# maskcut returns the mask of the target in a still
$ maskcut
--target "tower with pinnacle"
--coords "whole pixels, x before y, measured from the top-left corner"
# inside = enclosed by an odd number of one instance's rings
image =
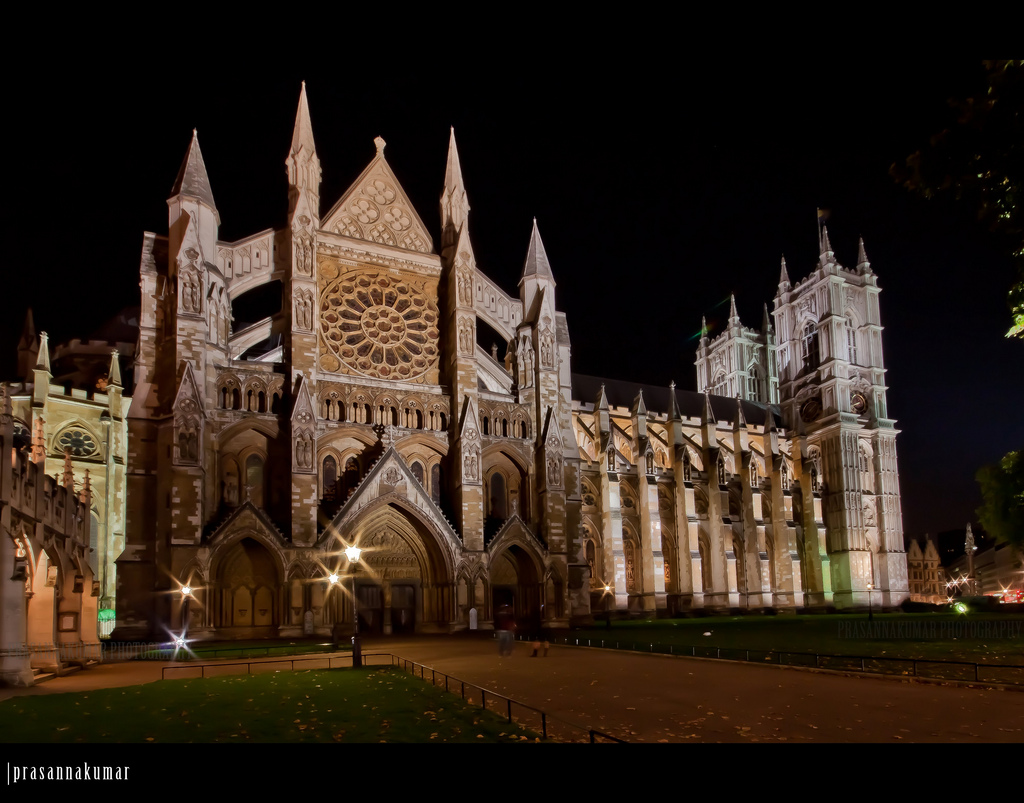
[[[776,337],[774,328],[765,305],[760,330],[744,327],[737,311],[735,294],[730,296],[729,316],[723,331],[713,338],[709,337],[706,322],[702,322],[702,327],[696,361],[699,392],[707,391],[717,395],[770,404],[778,404],[779,397]]]
[[[784,261],[773,314],[778,338],[780,401],[785,426],[806,431],[807,458],[820,485],[834,600],[837,606],[868,605],[868,593],[874,594],[874,604],[899,605],[909,594],[901,516],[894,420],[888,417],[878,282],[860,239],[855,268],[846,268],[836,258],[825,225],[819,228],[819,258],[809,276],[792,285]]]

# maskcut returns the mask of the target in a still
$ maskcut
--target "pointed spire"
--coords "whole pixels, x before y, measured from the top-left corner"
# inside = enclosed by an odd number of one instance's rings
[[[747,425],[743,411],[741,397],[738,393],[736,397],[737,407],[737,415],[734,421],[734,430],[746,429]]]
[[[639,389],[634,401],[633,412],[637,416],[646,416],[648,411],[644,402],[642,389]]]
[[[453,125],[450,130],[450,136],[448,154],[444,183],[445,193],[448,194],[460,192],[465,196],[465,188],[457,146]]]
[[[702,315],[702,319],[700,335],[700,345],[704,347],[707,343],[708,337],[708,329],[706,321],[706,316]]]
[[[735,294],[730,294],[730,324],[739,324],[740,321],[736,306]]]
[[[298,153],[300,149],[305,150],[307,154],[315,153],[315,147],[307,98],[305,81],[303,81],[301,88],[290,151],[291,156]]]
[[[678,406],[678,402],[675,389],[676,387],[674,380],[670,382],[669,388],[670,404],[669,416],[671,421],[681,421],[681,414]]]
[[[792,286],[788,274],[786,262],[784,254],[781,259],[781,268],[779,284],[779,289],[782,291],[786,291]]]
[[[74,481],[72,460],[69,448],[64,450],[64,461],[62,481],[62,486],[72,492],[74,491]]]
[[[39,349],[35,368],[44,370],[49,374],[51,370],[48,342],[48,336],[46,332],[41,332],[39,336]]]
[[[122,382],[119,364],[119,353],[117,349],[112,349],[110,367],[108,373],[108,386],[122,387]]]
[[[193,129],[193,136],[186,155],[171,191],[171,198],[180,195],[184,195],[192,197],[208,206],[216,212],[216,208],[208,175],[199,145],[196,129]]]
[[[718,449],[718,444],[716,430],[717,421],[714,413],[711,407],[710,395],[707,389],[705,389],[704,400],[704,404],[701,415],[701,428],[700,426],[702,444],[705,449]]]
[[[763,311],[762,332],[767,334],[772,332],[773,330],[772,320],[767,308],[766,302],[763,306]]]
[[[87,510],[91,507],[91,490],[90,473],[88,469],[86,469],[79,495],[79,502],[85,506]]]
[[[830,243],[826,225],[822,225],[821,229],[820,248],[820,255],[819,260],[821,265],[824,266],[834,261],[834,253]]]
[[[449,149],[441,201],[441,211],[443,238],[446,245],[454,241],[456,233],[462,230],[467,220],[470,208],[461,168],[453,126],[450,131]]]
[[[871,272],[870,263],[866,255],[863,237],[860,237],[858,245],[857,270],[862,274]]]
[[[609,406],[604,385],[603,382],[600,387],[597,399],[595,403],[595,410],[608,410]]]
[[[702,424],[714,424],[716,419],[711,406],[710,397],[710,391],[705,387],[704,397],[704,405],[702,411]]]
[[[553,276],[548,258],[540,236],[536,218],[534,216],[532,233],[523,271],[523,279],[532,276],[536,276],[552,280]]]
[[[779,440],[773,413],[769,406],[766,410],[766,419],[764,429],[764,437],[763,446],[766,462],[768,461],[769,453],[772,457],[772,464],[775,465],[775,460],[779,455]]]
[[[742,400],[738,393],[736,399],[737,409],[737,413],[733,423],[733,446],[736,457],[736,470],[739,472],[742,463],[741,456],[750,452],[747,424],[743,411]]]

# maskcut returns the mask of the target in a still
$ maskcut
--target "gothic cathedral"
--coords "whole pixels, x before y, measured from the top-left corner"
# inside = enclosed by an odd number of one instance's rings
[[[498,287],[477,264],[469,236],[469,206],[453,130],[440,206],[441,240],[436,244],[385,158],[385,143],[342,198],[324,211],[320,197],[321,174],[303,85],[287,164],[289,224],[230,243],[218,240],[219,212],[195,134],[172,189],[167,235],[145,233],[140,267],[142,300],[134,389],[128,411],[125,534],[117,565],[116,638],[162,638],[186,628],[191,639],[325,634],[358,621],[360,632],[449,632],[514,619],[526,626],[563,627],[607,610],[655,615],[695,609],[825,608],[900,603],[908,594],[892,419],[886,417],[878,284],[864,253],[854,271],[837,264],[824,231],[817,270],[793,286],[784,268],[773,311],[758,331],[744,328],[734,310],[727,330],[714,340],[703,336],[697,355],[698,391],[683,391],[573,375],[567,316],[557,308],[555,275],[534,221],[516,298]],[[281,312],[235,331],[231,302],[263,285],[281,290]],[[477,328],[484,325],[506,343],[504,353],[480,347]]]

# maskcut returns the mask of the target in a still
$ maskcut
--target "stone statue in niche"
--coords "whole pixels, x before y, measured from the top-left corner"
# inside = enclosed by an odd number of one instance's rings
[[[296,459],[297,465],[301,468],[310,468],[312,464],[312,454],[313,448],[312,439],[309,434],[303,434],[296,442]]]
[[[470,272],[467,268],[459,271],[458,278],[458,291],[460,303],[468,305],[472,304],[472,280]]]
[[[547,467],[548,481],[549,485],[558,485],[560,481],[561,465],[561,459],[556,455],[548,456],[547,463]]]
[[[553,340],[549,332],[542,335],[540,342],[541,356],[541,363],[546,368],[550,368],[554,366],[553,349]]]
[[[472,325],[469,320],[464,318],[459,322],[459,350],[463,353],[471,353],[473,337],[472,332]]]
[[[178,438],[179,454],[179,458],[183,461],[194,461],[198,459],[198,445],[196,432],[192,430],[184,430],[179,432]]]
[[[522,382],[524,387],[528,387],[532,385],[533,372],[534,366],[534,352],[529,341],[525,341],[521,351],[522,355],[522,362],[524,374]]]

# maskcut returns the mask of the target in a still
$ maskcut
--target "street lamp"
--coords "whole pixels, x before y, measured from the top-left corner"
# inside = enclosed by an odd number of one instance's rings
[[[182,596],[182,606],[181,610],[182,622],[182,639],[186,636],[189,625],[189,614],[190,600],[192,597],[192,588],[187,584],[181,587],[180,592]]]
[[[873,622],[873,583],[869,582],[867,585],[868,595],[869,593],[869,622]]]
[[[355,571],[362,550],[354,545],[347,547],[344,551],[346,556],[350,562],[352,583],[353,618],[354,628],[352,639],[352,664],[353,668],[361,668],[362,664],[361,647],[358,630],[358,599],[356,594]]]

